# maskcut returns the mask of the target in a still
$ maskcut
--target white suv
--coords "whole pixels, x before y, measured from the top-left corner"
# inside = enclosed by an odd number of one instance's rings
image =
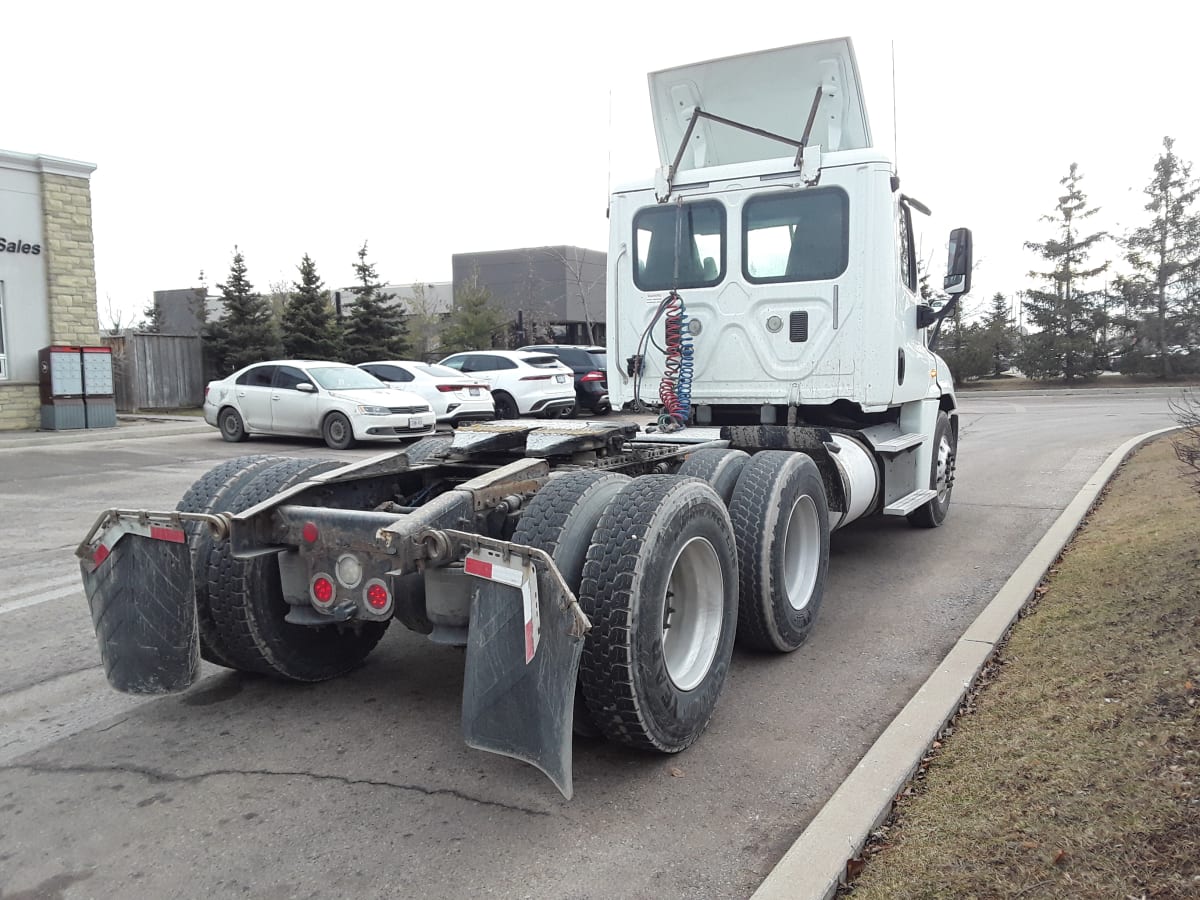
[[[442,360],[439,364],[455,369],[487,383],[491,390],[495,404],[497,418],[512,418],[529,415],[555,417],[569,414],[575,403],[574,372],[552,355],[534,352],[490,350],[458,353]]]

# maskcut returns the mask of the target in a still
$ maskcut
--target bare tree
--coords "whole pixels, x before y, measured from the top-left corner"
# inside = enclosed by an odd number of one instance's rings
[[[409,329],[413,357],[426,361],[430,360],[438,346],[438,339],[444,315],[438,304],[436,289],[433,284],[415,283],[411,285],[411,295],[402,299],[407,309],[407,322]]]
[[[561,263],[567,271],[569,284],[573,285],[578,294],[584,316],[587,342],[595,344],[595,333],[589,301],[595,288],[605,280],[606,268],[596,257],[601,256],[598,252],[576,247],[547,247],[543,251]],[[596,274],[592,278],[585,277],[585,270],[590,261],[594,265]],[[594,257],[589,261],[589,254]]]

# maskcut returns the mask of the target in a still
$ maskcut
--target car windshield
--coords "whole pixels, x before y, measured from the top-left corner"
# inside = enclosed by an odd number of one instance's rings
[[[607,361],[606,352],[595,352],[593,351],[588,353],[593,365],[598,369],[607,370]]]
[[[385,386],[379,379],[363,370],[349,366],[331,366],[327,367],[315,367],[307,370],[318,385],[327,390],[353,390],[380,389]]]
[[[557,368],[562,365],[560,361],[556,356],[549,355],[543,356],[528,356],[523,359],[529,365],[541,368]]]
[[[445,366],[433,364],[429,365],[422,364],[413,366],[413,368],[421,372],[437,378],[445,378],[449,377],[462,378],[462,373],[455,369]]]

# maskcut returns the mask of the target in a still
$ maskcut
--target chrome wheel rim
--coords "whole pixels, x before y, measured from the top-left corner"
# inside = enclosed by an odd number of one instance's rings
[[[816,585],[820,561],[821,538],[820,523],[815,502],[812,497],[806,494],[800,497],[792,509],[785,527],[783,546],[784,587],[789,605],[795,610],[803,610],[809,603]]]
[[[720,641],[724,600],[724,573],[715,549],[707,539],[695,537],[685,543],[671,564],[664,600],[661,643],[667,672],[675,686],[682,691],[692,690],[702,682],[710,669]]]
[[[938,445],[935,481],[935,488],[939,505],[947,502],[952,486],[952,477],[954,461],[954,453],[948,436],[944,435]]]

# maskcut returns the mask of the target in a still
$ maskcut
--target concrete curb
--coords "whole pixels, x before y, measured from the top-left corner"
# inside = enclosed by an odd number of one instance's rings
[[[869,836],[889,815],[894,799],[911,778],[928,749],[955,712],[981,670],[1036,589],[1048,569],[1058,557],[1123,461],[1137,448],[1157,436],[1178,430],[1172,427],[1148,432],[1125,442],[1110,455],[1077,494],[1039,542],[888,727],[753,894],[751,900],[826,900],[835,893],[844,875],[847,860],[857,857]]]

